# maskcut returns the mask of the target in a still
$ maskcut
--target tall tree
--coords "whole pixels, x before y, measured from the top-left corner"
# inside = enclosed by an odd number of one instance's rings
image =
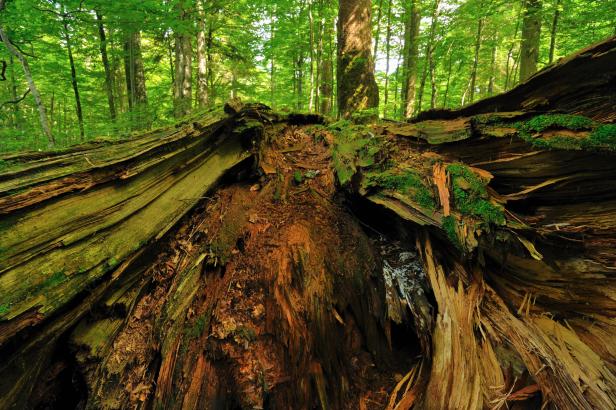
[[[520,66],[520,81],[524,81],[537,71],[537,67],[539,56],[542,10],[542,0],[523,0],[525,9],[524,13],[522,29]]]
[[[556,44],[556,40],[560,11],[561,0],[555,0],[554,11],[552,22],[551,31],[550,45],[549,54],[549,63],[552,63],[554,59],[555,48]]]
[[[483,28],[484,22],[484,18],[482,15],[478,20],[477,25],[477,29],[475,41],[473,63],[471,72],[470,85],[470,102],[472,103],[474,100],[477,75],[482,35]]]
[[[62,18],[63,34],[66,46],[70,67],[71,77],[71,82],[75,99],[75,106],[81,140],[84,140],[84,124],[81,100],[77,78],[75,63],[72,48],[72,41],[68,21],[69,16],[65,11],[60,18]]]
[[[378,107],[379,97],[374,72],[374,63],[371,52],[372,36],[370,23],[371,19],[371,0],[339,0],[338,27],[338,64],[337,79],[339,115],[346,118],[355,112]]]
[[[386,36],[386,66],[385,75],[384,98],[384,106],[383,113],[386,118],[387,115],[388,104],[389,96],[389,74],[390,68],[391,48],[392,26],[392,5],[393,1],[389,0],[388,3],[387,17]]]
[[[403,89],[404,111],[403,113],[405,117],[411,117],[415,109],[415,93],[417,73],[417,65],[419,45],[419,41],[420,23],[421,17],[418,5],[418,0],[411,0],[408,9],[406,10],[403,65],[404,67],[404,82]]]
[[[178,26],[175,31],[175,72],[174,95],[174,111],[176,117],[182,117],[190,113],[192,104],[192,46],[190,25],[188,16],[186,0],[182,0],[178,2],[176,7],[178,15]]]
[[[424,91],[426,81],[429,69],[431,76],[432,76],[434,60],[433,62],[434,54],[436,30],[438,22],[440,0],[434,0],[431,18],[430,33],[425,47],[426,61],[423,68],[419,89],[418,99],[418,103],[415,109],[415,114],[421,110]]]
[[[147,100],[144,68],[141,50],[141,35],[139,31],[130,31],[126,33],[124,48],[124,59],[128,101],[130,109],[140,108],[147,104]]]
[[[47,137],[50,145],[55,145],[55,140],[50,128],[45,107],[38,89],[33,79],[31,71],[28,62],[23,53],[16,48],[11,41],[4,28],[0,25],[0,39],[10,53],[20,61],[30,92],[34,98],[39,115],[39,119],[43,132]],[[3,13],[5,9],[5,0],[0,0],[0,13]]]
[[[116,120],[117,113],[115,105],[113,90],[113,76],[109,62],[107,50],[107,39],[102,15],[97,9],[95,12],[97,22],[100,44],[100,52],[105,74],[105,87],[107,95],[110,117],[112,120]]]
[[[203,108],[207,106],[209,102],[208,86],[207,81],[207,45],[206,22],[205,14],[202,0],[196,0],[197,18],[197,81],[196,98],[199,108]]]

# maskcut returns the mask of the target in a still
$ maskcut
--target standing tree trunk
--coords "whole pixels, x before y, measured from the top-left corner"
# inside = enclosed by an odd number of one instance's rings
[[[320,113],[326,116],[331,115],[333,108],[333,92],[334,88],[333,57],[334,50],[333,39],[333,22],[327,20],[327,17],[324,22],[325,27],[324,34],[324,41],[326,44],[326,50],[323,54],[323,58],[321,64],[321,89],[320,93],[321,97],[321,102]]]
[[[197,84],[196,97],[199,108],[203,108],[207,106],[209,102],[207,78],[207,51],[205,14],[203,8],[203,4],[201,0],[197,0],[196,3],[198,18],[197,22],[198,26],[197,37]]]
[[[375,38],[374,42],[373,59],[376,63],[378,56],[377,57],[380,37],[381,26],[382,10],[383,0],[379,0],[379,4],[378,5],[376,23]]]
[[[72,51],[71,40],[68,25],[67,18],[65,14],[62,18],[64,33],[69,61],[71,73],[71,82],[74,93],[75,99],[75,105],[79,128],[80,134],[80,140],[84,140],[84,131],[83,116],[81,102],[78,85],[75,66]]]
[[[472,69],[471,73],[470,86],[470,102],[474,101],[475,90],[477,74],[480,46],[481,48],[481,40],[483,25],[483,16],[478,21],[476,38],[474,52],[474,57]]]
[[[270,61],[270,104],[273,110],[276,106],[275,101],[275,94],[276,90],[275,83],[275,66],[274,49],[275,25],[275,14],[276,16],[275,6],[273,6],[270,17],[270,54],[271,52]],[[312,69],[312,55],[311,53],[311,71]],[[312,78],[311,80],[311,90],[312,88]],[[312,105],[310,109],[312,110]],[[311,100],[312,102],[312,95]]]
[[[409,117],[413,114],[415,106],[415,95],[416,77],[419,43],[419,36],[421,15],[417,4],[419,0],[412,0],[409,8],[407,11],[407,16],[405,24],[404,62],[404,85],[403,89],[404,111],[403,113],[405,117]]]
[[[385,81],[384,100],[384,104],[383,113],[386,118],[387,115],[388,102],[389,92],[389,77],[390,63],[391,41],[391,22],[392,4],[392,0],[389,0],[388,5],[386,35],[386,66]]]
[[[110,114],[110,118],[114,121],[116,118],[117,114],[115,106],[113,91],[113,80],[108,58],[107,49],[107,41],[102,16],[99,11],[95,11],[98,27],[100,43],[100,49],[101,57],[105,73],[105,84]]]
[[[493,95],[494,91],[495,80],[496,58],[497,54],[498,34],[496,31],[494,35],[491,53],[490,75],[488,83],[488,94],[489,96]]]
[[[511,61],[514,55],[514,50],[516,43],[515,39],[518,34],[520,23],[521,10],[516,19],[516,26],[513,38],[511,42],[508,50],[506,68],[505,72],[505,76],[504,91],[508,90],[510,80],[513,70],[511,70]]]
[[[338,29],[338,64],[337,79],[339,115],[347,119],[355,112],[370,109],[377,108],[379,100],[378,89],[374,74],[374,63],[371,52],[371,0],[339,0]]]
[[[127,34],[125,42],[125,69],[127,88],[128,101],[130,109],[134,109],[140,105],[147,105],[147,100],[143,62],[141,54],[141,38],[140,33],[136,31]]]
[[[415,108],[415,113],[421,112],[425,85],[429,68],[432,75],[433,66],[433,62],[434,42],[436,33],[436,29],[438,21],[438,11],[440,0],[434,0],[431,22],[430,32],[428,40],[426,44],[426,62],[423,69],[422,74],[419,90],[418,100],[418,104]]]
[[[9,59],[10,73],[9,71],[10,86],[9,86],[11,98],[13,101],[17,100],[17,86],[15,76],[15,66],[13,54],[9,54]],[[19,104],[13,104],[13,117],[12,115],[13,126],[19,129],[21,126],[19,119]]]
[[[174,107],[176,119],[190,114],[192,103],[192,46],[190,32],[188,28],[189,22],[187,16],[186,5],[184,1],[180,1],[177,6],[177,10],[181,26],[175,31],[175,72],[174,95]]]
[[[542,4],[541,0],[525,0],[524,7],[525,7],[523,20],[521,46],[520,75],[520,82],[524,81],[536,72],[537,68],[539,53],[541,25],[541,14]]]
[[[48,121],[46,111],[39,92],[35,84],[27,61],[23,54],[15,47],[13,45],[2,27],[0,27],[0,41],[2,41],[10,53],[17,58],[20,62],[29,87],[30,92],[34,98],[38,110],[41,127],[51,146],[55,145],[55,140],[52,134]],[[0,12],[3,12],[4,7],[4,3],[1,3]]]
[[[554,58],[555,46],[556,42],[557,30],[560,12],[560,8],[561,0],[556,0],[555,5],[553,18],[551,30],[550,47],[549,54],[549,61],[550,65],[553,62]]]

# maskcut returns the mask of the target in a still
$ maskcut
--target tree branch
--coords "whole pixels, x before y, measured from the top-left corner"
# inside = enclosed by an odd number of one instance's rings
[[[30,88],[29,90],[28,88],[21,98],[14,100],[7,101],[1,104],[0,103],[0,107],[4,107],[4,105],[13,104],[17,104],[24,100],[30,92]]]

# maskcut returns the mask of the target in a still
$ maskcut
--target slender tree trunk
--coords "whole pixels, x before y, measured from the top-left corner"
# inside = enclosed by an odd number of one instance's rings
[[[381,26],[382,12],[383,0],[379,0],[376,22],[376,27],[374,45],[373,55],[373,59],[376,63],[378,56],[378,51],[380,36]]]
[[[80,96],[78,84],[77,79],[76,70],[72,50],[71,40],[69,32],[68,23],[66,17],[63,17],[64,36],[65,38],[70,67],[71,73],[71,82],[74,93],[75,101],[76,114],[77,116],[80,134],[80,140],[84,140],[84,129],[83,116]]]
[[[321,70],[322,75],[321,78],[321,104],[320,113],[324,115],[331,115],[333,108],[334,72],[333,74],[333,23],[325,19],[325,27],[324,38],[327,44],[327,50],[324,54]]]
[[[270,49],[271,54],[270,63],[270,104],[272,109],[276,108],[275,98],[276,94],[275,73],[275,66],[274,49],[273,45],[275,36],[275,22],[276,10],[274,5],[271,12],[270,21]],[[311,53],[311,69],[312,71],[313,58]],[[311,105],[310,109],[312,112],[312,94],[311,97]],[[311,77],[311,89],[313,88],[312,83],[313,79]]]
[[[35,84],[27,61],[24,55],[14,47],[9,38],[2,27],[0,27],[0,39],[4,44],[10,53],[17,58],[20,62],[29,87],[30,92],[34,98],[37,109],[38,110],[41,127],[51,146],[55,145],[55,140],[51,131],[48,121],[45,107],[38,89]],[[3,12],[3,7],[0,7],[0,12]]]
[[[483,27],[484,19],[482,16],[478,21],[476,38],[474,52],[474,57],[472,69],[471,73],[470,86],[470,99],[471,104],[474,101],[477,73],[479,59],[479,55],[481,44],[481,39]]]
[[[520,21],[522,10],[520,10],[516,19],[516,26],[513,39],[508,50],[506,68],[506,74],[505,78],[504,91],[508,91],[512,70],[510,70],[511,66],[511,61],[513,57],[514,53],[514,49],[517,42],[515,40],[517,36],[519,31]]]
[[[428,68],[432,74],[433,68],[433,62],[434,42],[436,33],[436,29],[438,21],[438,8],[441,0],[434,0],[431,22],[430,32],[428,40],[426,46],[426,62],[423,69],[419,91],[418,104],[415,108],[415,113],[421,112],[423,99],[425,85],[428,73]]]
[[[15,76],[15,64],[13,54],[9,54],[9,60],[10,70],[9,72],[10,86],[9,86],[11,98],[13,101],[17,100],[17,86]],[[19,117],[19,104],[13,104],[13,117],[12,115],[13,122],[13,126],[17,128],[21,128]]]
[[[145,78],[142,58],[141,53],[141,37],[139,32],[127,33],[124,50],[125,70],[129,108],[133,109],[142,104],[147,104],[147,100],[145,84]]]
[[[520,81],[524,81],[536,72],[537,68],[539,53],[540,41],[542,0],[525,0],[524,4],[525,8],[524,13],[522,31],[520,70]]]
[[[454,45],[453,41],[449,46],[447,54],[448,55],[447,74],[447,78],[445,90],[443,100],[443,108],[447,108],[448,97],[449,93],[450,86],[452,73],[452,69],[453,61],[452,54],[451,52]]]
[[[55,92],[52,92],[52,95],[50,101],[50,117],[49,115],[50,123],[50,127],[52,130],[53,133],[54,129],[54,118],[55,98]]]
[[[557,34],[557,30],[559,18],[561,0],[556,0],[551,30],[550,46],[549,55],[549,63],[551,64],[554,60],[555,47]]]
[[[498,33],[495,31],[494,35],[491,53],[490,74],[488,85],[488,95],[490,96],[494,94],[495,76],[496,62],[498,38]]]
[[[213,47],[214,31],[214,25],[212,21],[214,15],[210,15],[210,21],[208,27],[207,43],[206,52],[206,69],[207,75],[206,75],[208,86],[209,95],[208,97],[210,101],[215,101],[216,95],[216,90],[214,86],[214,82],[213,77],[214,73],[213,68],[213,58],[212,51]]]
[[[350,117],[355,112],[369,109],[378,108],[379,95],[374,73],[374,63],[371,51],[372,36],[371,29],[371,0],[339,0],[338,29],[338,68],[337,77],[339,115],[345,118]]]
[[[315,81],[315,55],[314,50],[315,34],[313,8],[312,0],[308,0],[309,2],[308,6],[309,28],[309,38],[310,60],[309,74],[310,76],[310,87],[309,110],[311,112],[313,112],[315,107],[315,90],[316,86]]]
[[[387,17],[386,38],[386,69],[385,78],[384,101],[384,105],[383,114],[385,118],[387,114],[389,95],[389,75],[390,63],[391,41],[391,20],[392,4],[392,0],[389,0],[388,5]]]
[[[405,117],[409,117],[413,115],[415,108],[415,93],[417,73],[417,65],[419,45],[419,36],[421,15],[418,6],[418,0],[411,0],[410,6],[408,10],[405,25],[405,29],[404,60],[403,64],[404,68],[404,84],[403,89],[404,109],[403,113]]]
[[[191,112],[192,104],[192,45],[190,33],[186,26],[188,25],[187,8],[186,0],[181,0],[176,7],[179,22],[182,24],[175,32],[175,66],[174,109],[176,118],[180,118],[187,115]]]
[[[107,51],[107,42],[102,15],[97,11],[95,11],[97,20],[100,44],[100,49],[101,57],[105,73],[105,84],[110,114],[110,118],[115,121],[117,114],[115,106],[113,91],[113,83],[112,74],[109,63]]]
[[[197,83],[196,98],[199,108],[204,108],[209,104],[208,97],[207,70],[207,66],[206,23],[202,0],[196,0],[197,14],[197,23],[198,27],[197,36]]]

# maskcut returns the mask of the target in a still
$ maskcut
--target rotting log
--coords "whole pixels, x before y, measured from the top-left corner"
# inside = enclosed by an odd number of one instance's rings
[[[6,155],[1,158],[0,187],[0,408],[268,408],[540,408],[587,409],[616,407],[616,281],[616,169],[613,165],[616,142],[615,107],[616,39],[609,39],[542,71],[512,91],[458,111],[430,112],[409,123],[385,122],[371,126],[327,122],[317,115],[279,115],[260,105],[243,105],[236,101],[201,118],[123,142],[98,143],[54,153]]]

